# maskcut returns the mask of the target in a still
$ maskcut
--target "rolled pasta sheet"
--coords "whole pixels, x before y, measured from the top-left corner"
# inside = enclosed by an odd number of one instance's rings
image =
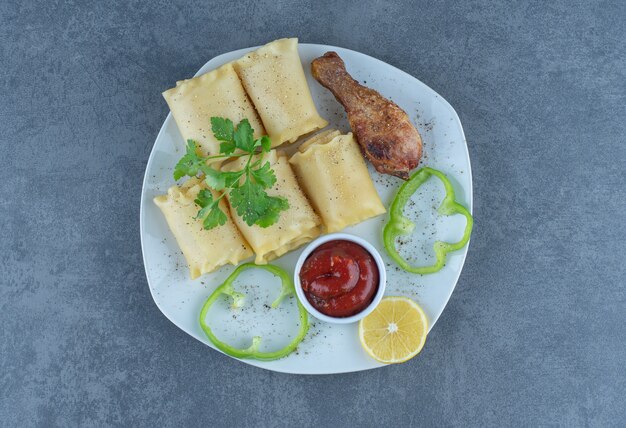
[[[335,137],[341,135],[339,131],[334,129],[330,129],[318,133],[308,139],[300,145],[298,149],[302,153],[314,144],[320,143],[324,144],[330,141]]]
[[[208,188],[204,182],[193,177],[180,187],[176,186],[171,187],[166,194],[154,198],[154,202],[161,210],[165,217],[169,227],[186,259],[192,280],[203,274],[211,272],[228,263],[235,265],[254,254],[233,222],[226,203],[223,199],[220,203],[220,208],[226,213],[228,220],[224,225],[208,230],[204,229],[201,219],[195,219],[199,209],[194,202],[200,190]],[[214,191],[212,195],[217,196]]]
[[[163,95],[166,100],[184,140],[192,139],[198,143],[202,155],[218,155],[220,143],[214,136],[211,128],[210,117],[222,117],[230,119],[236,125],[246,117],[254,130],[255,139],[265,134],[265,130],[231,63],[229,63],[215,70],[194,78],[177,82],[177,86],[164,92]],[[216,159],[209,162],[218,163],[223,159]]]
[[[266,192],[271,196],[283,196],[289,201],[289,208],[281,213],[278,221],[272,226],[265,228],[256,225],[248,226],[231,206],[231,215],[239,229],[256,254],[255,264],[264,264],[310,241],[319,235],[321,231],[321,222],[300,187],[285,155],[272,150],[263,158],[269,161],[277,179],[275,186]],[[225,165],[222,170],[229,171],[240,170],[246,161],[242,158]]]
[[[274,146],[281,144],[286,141],[293,142],[300,136],[324,127],[328,124],[318,113],[311,96],[297,48],[298,38],[276,40],[266,45],[257,50],[246,55],[234,63],[235,69],[261,118]]]
[[[327,131],[313,137],[301,145],[300,150],[291,157],[290,161],[299,182],[312,204],[321,217],[327,233],[335,232],[375,216],[385,213],[385,209],[375,188],[360,150],[351,133],[340,135],[338,131]]]

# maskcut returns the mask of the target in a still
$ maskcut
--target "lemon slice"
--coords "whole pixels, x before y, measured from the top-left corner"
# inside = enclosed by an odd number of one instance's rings
[[[369,355],[380,362],[389,364],[405,362],[418,354],[424,346],[428,329],[428,321],[424,312],[417,303],[407,297],[385,297],[374,311],[359,322],[359,337],[362,345]]]

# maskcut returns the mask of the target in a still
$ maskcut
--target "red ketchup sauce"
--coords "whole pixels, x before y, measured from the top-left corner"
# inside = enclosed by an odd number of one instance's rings
[[[333,240],[325,243],[316,248],[305,261],[299,273],[302,288],[307,299],[313,307],[323,314],[333,317],[346,317],[354,315],[365,309],[373,300],[379,286],[379,272],[375,260],[371,254],[360,245],[350,241],[340,240]]]

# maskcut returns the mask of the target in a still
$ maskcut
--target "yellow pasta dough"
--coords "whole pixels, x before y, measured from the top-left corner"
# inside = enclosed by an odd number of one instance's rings
[[[329,142],[335,137],[341,135],[340,131],[333,129],[329,129],[316,134],[301,144],[298,148],[299,152],[303,152],[307,149],[312,145],[318,143],[318,142],[323,144]]]
[[[277,40],[266,45],[257,50],[246,55],[234,63],[234,67],[263,122],[264,126],[274,145],[280,144],[287,141],[293,142],[300,136],[324,127],[328,124],[318,113],[311,96],[297,49],[298,40],[294,38]]]
[[[292,156],[290,161],[299,182],[312,204],[321,217],[327,233],[336,232],[348,226],[359,223],[369,218],[382,214],[386,211],[374,186],[359,148],[351,133],[343,135],[333,130],[318,134],[302,144],[299,151]]]
[[[202,155],[218,155],[220,143],[213,135],[210,121],[210,117],[222,117],[232,120],[236,126],[242,119],[247,118],[255,132],[253,136],[257,138],[265,134],[264,128],[237,75],[231,62],[219,68],[195,78],[177,82],[177,86],[164,92],[163,95],[168,104],[184,140],[192,139],[198,143]],[[218,163],[223,159],[216,159],[209,162]]]
[[[264,157],[270,164],[275,173],[277,180],[275,186],[266,192],[271,196],[283,196],[289,201],[289,208],[281,213],[278,221],[270,227],[264,228],[257,225],[249,226],[231,207],[231,214],[238,227],[256,254],[255,264],[264,264],[310,241],[320,235],[321,223],[319,218],[312,208],[298,184],[285,155],[272,150]],[[241,158],[225,165],[222,170],[229,171],[240,170],[244,165],[245,159]]]
[[[227,204],[222,200],[219,207],[227,214],[228,220],[224,225],[208,230],[204,229],[200,219],[195,219],[199,209],[194,202],[200,190],[207,189],[205,182],[193,177],[180,187],[176,186],[171,187],[166,194],[154,198],[154,202],[161,210],[165,217],[169,227],[186,259],[192,280],[203,274],[211,272],[228,263],[235,265],[253,254],[250,248],[233,222],[228,212]],[[214,191],[212,195],[217,196]]]

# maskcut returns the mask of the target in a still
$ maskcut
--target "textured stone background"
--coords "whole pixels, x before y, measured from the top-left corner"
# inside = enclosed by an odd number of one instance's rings
[[[0,2],[0,194],[0,426],[140,425],[159,426],[388,425],[459,426],[618,426],[626,420],[626,269],[624,261],[626,156],[626,3],[622,2],[420,2],[355,1],[338,6],[334,0],[296,3],[281,1],[163,2]],[[445,97],[457,109],[465,128],[473,165],[476,227],[464,272],[448,306],[419,357],[404,365],[342,376],[301,377],[267,372],[236,362],[209,349],[171,324],[152,302],[144,274],[139,237],[139,201],[145,163],[168,108],[159,93],[177,79],[190,75],[216,54],[292,35],[304,41],[342,46],[372,55],[413,74]]]

